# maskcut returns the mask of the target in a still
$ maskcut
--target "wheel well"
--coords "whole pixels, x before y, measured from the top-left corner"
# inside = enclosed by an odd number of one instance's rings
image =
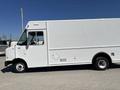
[[[110,65],[112,63],[112,59],[111,58],[107,53],[101,52],[99,53],[98,53],[93,57],[92,62],[93,64],[95,62],[96,58],[102,56],[102,57],[106,57],[109,61]]]
[[[28,67],[26,62],[25,61],[25,60],[18,58],[17,58],[13,60],[13,64],[16,63],[20,62],[24,63],[26,67]]]

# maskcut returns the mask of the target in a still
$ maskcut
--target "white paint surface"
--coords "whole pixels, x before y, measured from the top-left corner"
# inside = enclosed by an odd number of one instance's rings
[[[15,50],[10,49],[10,48],[6,50],[7,56],[8,58],[5,60],[10,60],[12,56],[12,59],[16,58],[20,58],[25,60],[27,63],[29,68],[30,67],[39,67],[54,66],[59,65],[57,66],[66,65],[86,64],[91,64],[93,56],[100,52],[104,52],[108,54],[112,59],[113,63],[120,62],[120,19],[92,19],[90,20],[65,20],[37,21],[29,21],[26,27],[29,33],[31,30],[32,32],[37,31],[43,31],[44,33],[44,45],[34,46],[30,46],[30,44],[27,50],[26,47],[27,46],[20,46],[16,45],[14,49]],[[111,52],[115,54],[115,56],[111,56]]]

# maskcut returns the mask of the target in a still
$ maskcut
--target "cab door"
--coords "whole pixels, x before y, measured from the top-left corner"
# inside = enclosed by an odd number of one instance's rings
[[[27,51],[27,55],[28,67],[42,67],[47,66],[47,45],[46,41],[47,43],[46,38],[46,30],[42,30],[36,31],[38,30],[31,30],[33,31],[29,31],[28,34],[28,42]]]

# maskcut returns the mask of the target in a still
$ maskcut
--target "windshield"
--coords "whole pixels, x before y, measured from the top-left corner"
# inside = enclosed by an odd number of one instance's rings
[[[27,30],[25,30],[19,40],[17,44],[18,45],[27,45]]]

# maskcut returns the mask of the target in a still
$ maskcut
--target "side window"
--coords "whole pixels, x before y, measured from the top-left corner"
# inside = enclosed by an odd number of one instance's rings
[[[39,31],[41,32],[29,32],[28,37],[28,44],[31,45],[43,45],[44,43],[44,38],[43,31]]]
[[[43,32],[37,32],[37,39],[36,37],[37,41],[37,45],[43,45],[44,43],[44,37]]]

